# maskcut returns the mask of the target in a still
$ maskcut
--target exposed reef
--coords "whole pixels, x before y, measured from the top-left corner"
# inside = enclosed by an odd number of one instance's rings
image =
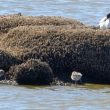
[[[60,80],[64,82],[71,82],[71,75],[72,71],[77,71],[82,73],[82,80],[85,84],[86,82],[93,83],[97,83],[110,84],[110,30],[101,30],[96,27],[89,26],[85,25],[77,20],[54,16],[26,16],[17,14],[12,16],[4,16],[0,18],[0,48],[1,52],[0,57],[0,68],[5,70],[8,79],[14,78],[19,84],[49,84],[53,82],[56,77]],[[32,62],[36,65],[38,64],[40,66],[34,66]],[[39,61],[41,63],[34,63]],[[37,76],[42,75],[39,77]],[[29,69],[32,68],[32,70]]]

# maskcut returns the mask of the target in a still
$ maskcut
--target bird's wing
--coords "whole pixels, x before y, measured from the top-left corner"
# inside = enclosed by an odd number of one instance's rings
[[[110,19],[107,19],[106,22],[106,28],[109,29],[110,29]]]
[[[103,17],[99,22],[100,23],[105,22],[107,19],[107,17]]]

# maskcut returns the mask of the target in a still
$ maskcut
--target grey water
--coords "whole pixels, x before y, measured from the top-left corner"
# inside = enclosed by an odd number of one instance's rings
[[[52,86],[45,86],[41,87],[35,86],[16,86],[6,85],[0,84],[0,110],[110,110],[110,85],[98,85],[94,84],[92,85],[88,84],[81,86]],[[64,16],[64,17],[76,19],[86,24],[91,25],[95,25],[97,26],[100,19],[108,13],[110,12],[110,0],[0,0],[0,15],[7,14],[11,14],[20,12],[25,15],[38,16]]]
[[[0,110],[110,110],[110,85],[93,85],[87,84],[83,86],[79,85],[75,86],[76,85],[68,86],[40,86],[18,86],[4,85],[0,85]]]

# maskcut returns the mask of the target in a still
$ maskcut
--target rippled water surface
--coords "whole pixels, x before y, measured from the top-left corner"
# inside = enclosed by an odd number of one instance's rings
[[[48,86],[42,87],[24,86],[14,86],[4,85],[0,85],[0,110],[110,110],[110,86],[104,85],[94,85],[76,86],[76,88],[73,84],[73,86]]]
[[[78,87],[71,86],[67,86],[61,87],[63,86],[42,87],[22,86],[17,86],[1,85],[0,83],[0,110],[43,110],[94,110],[110,110],[110,86],[104,85],[94,85],[76,86]],[[91,25],[97,25],[99,20],[109,12],[110,12],[110,0],[0,0],[0,14],[9,14],[14,13],[21,12],[22,14],[35,16],[42,15],[47,15],[51,16],[53,15],[58,16],[62,16],[70,18],[74,18],[79,20],[84,23]]]

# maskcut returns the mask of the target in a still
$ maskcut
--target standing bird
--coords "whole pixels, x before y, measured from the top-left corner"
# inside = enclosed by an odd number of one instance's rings
[[[4,70],[0,69],[0,83],[2,84],[6,84],[17,85],[17,83],[13,80],[8,80],[6,79],[6,75]]]
[[[0,80],[6,80],[5,71],[1,69],[0,70]]]
[[[78,81],[81,81],[82,75],[81,73],[74,71],[73,71],[71,75],[71,79],[76,82],[75,83],[76,85]]]
[[[107,17],[102,18],[99,23],[100,29],[110,29],[110,13],[109,13],[105,16]]]

